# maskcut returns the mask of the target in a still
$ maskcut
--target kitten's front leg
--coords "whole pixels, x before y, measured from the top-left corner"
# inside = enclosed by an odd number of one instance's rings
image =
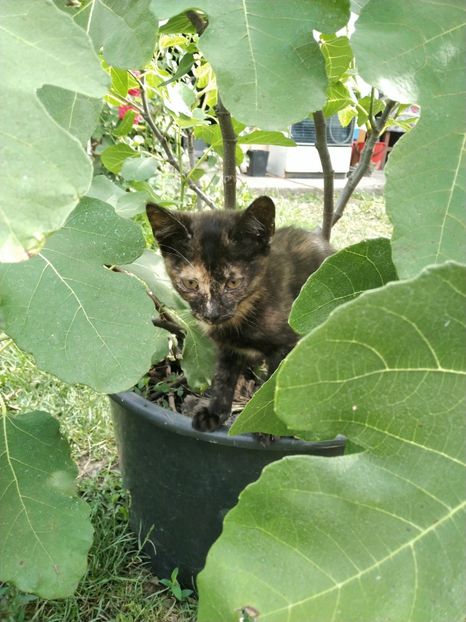
[[[208,403],[199,402],[198,406],[193,409],[193,417],[192,424],[195,429],[202,431],[213,431],[219,428],[226,419],[230,416],[232,403],[235,389],[238,378],[245,365],[245,361],[242,356],[230,350],[220,349],[216,365],[216,369],[211,389],[211,396]]]

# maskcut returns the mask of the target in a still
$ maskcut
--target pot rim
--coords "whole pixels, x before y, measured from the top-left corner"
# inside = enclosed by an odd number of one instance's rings
[[[201,441],[234,447],[240,447],[246,449],[261,450],[275,452],[312,450],[312,448],[330,448],[344,446],[346,438],[339,434],[335,439],[322,441],[307,441],[299,439],[282,437],[269,445],[264,445],[251,434],[245,434],[233,436],[228,435],[228,428],[224,426],[214,432],[202,432],[194,429],[191,424],[191,419],[187,416],[159,406],[132,391],[127,391],[109,395],[110,399],[121,406],[128,409],[132,412],[141,416],[157,427],[167,429],[183,436],[188,436]]]

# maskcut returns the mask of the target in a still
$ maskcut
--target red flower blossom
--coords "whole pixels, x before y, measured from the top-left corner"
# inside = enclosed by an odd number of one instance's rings
[[[138,88],[130,88],[132,89],[128,89],[128,94],[132,96],[140,96],[140,89]]]
[[[120,105],[118,109],[118,116],[121,121],[125,116],[127,112],[131,110],[135,111],[135,107],[134,109],[131,105]],[[141,115],[137,114],[134,118],[133,122],[133,126],[141,121]]]

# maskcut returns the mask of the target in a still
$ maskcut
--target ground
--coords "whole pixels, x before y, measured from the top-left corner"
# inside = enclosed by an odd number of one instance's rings
[[[194,620],[196,607],[195,599],[188,599],[182,603],[177,602],[158,580],[150,574],[140,554],[140,544],[128,528],[128,496],[122,489],[117,466],[117,456],[107,398],[81,386],[69,386],[38,370],[31,359],[19,351],[7,337],[0,336],[0,383],[3,395],[10,409],[24,412],[35,409],[46,410],[58,418],[64,435],[69,439],[73,455],[79,466],[79,491],[90,505],[95,534],[94,543],[89,556],[89,568],[74,597],[61,601],[46,601],[0,585],[0,622],[186,622]],[[334,229],[332,241],[337,249],[359,241],[365,237],[390,236],[390,227],[385,215],[382,196],[355,193],[344,216]],[[312,228],[320,224],[321,210],[321,193],[315,191],[294,193],[281,190],[271,190],[267,193],[277,202],[277,226],[290,224]]]

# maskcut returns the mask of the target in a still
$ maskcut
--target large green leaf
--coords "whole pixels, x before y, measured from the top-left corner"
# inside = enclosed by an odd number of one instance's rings
[[[35,246],[43,234],[60,227],[88,188],[92,175],[92,167],[81,145],[51,118],[38,98],[37,92],[45,83],[93,98],[102,96],[106,93],[107,80],[87,35],[49,1],[37,2],[33,0],[3,0],[0,9],[0,29],[2,33],[0,47],[0,72],[2,79],[0,130],[2,162],[2,187],[0,207],[0,261],[15,261],[26,258],[25,250]]]
[[[136,383],[149,367],[156,336],[151,321],[155,309],[141,284],[127,275],[108,270],[105,265],[131,262],[143,251],[144,241],[140,227],[115,215],[113,208],[95,199],[84,198],[74,211],[63,229],[53,235],[40,253],[26,262],[0,266],[0,294],[7,332],[22,349],[32,353],[40,367],[71,383],[82,382],[101,392],[115,392],[129,388]]]
[[[466,267],[451,263],[424,271],[416,280],[393,283],[365,294],[335,311],[323,325],[303,339],[279,371],[276,395],[279,416],[289,425],[313,431],[315,438],[330,438],[342,432],[366,451],[333,459],[295,456],[266,467],[259,481],[241,493],[239,504],[225,519],[223,533],[209,553],[206,567],[199,577],[200,599],[199,622],[235,620],[238,611],[247,607],[268,622],[315,620],[322,622],[380,622],[404,620],[412,622],[462,622],[465,609],[466,556],[463,544],[466,530],[466,486],[464,422],[466,399],[466,328],[464,302],[466,295]]]
[[[466,116],[464,112],[464,98],[466,78],[466,7],[463,0],[440,0],[434,3],[427,0],[414,1],[394,0],[388,3],[383,0],[370,0],[362,10],[352,42],[359,70],[364,79],[380,88],[387,96],[400,101],[421,103],[422,113],[419,123],[395,148],[390,157],[387,170],[386,202],[388,214],[394,225],[393,242],[393,259],[401,278],[412,276],[428,265],[452,259],[462,262],[466,262],[466,197],[465,172]]]
[[[361,418],[376,425],[379,418],[387,421],[386,432],[396,431],[415,435],[420,443],[424,428],[432,427],[437,416],[437,425],[446,426],[448,420],[466,400],[465,382],[466,352],[464,348],[464,296],[466,268],[451,263],[426,270],[414,280],[391,283],[382,288],[364,293],[358,298],[334,311],[325,323],[301,340],[282,367],[277,380],[277,412],[286,424],[304,430],[312,430],[317,419],[320,429],[319,436],[326,435],[325,420],[329,430],[333,428],[335,418],[342,421],[345,416]],[[440,433],[438,439],[432,438],[429,442],[441,448],[444,442]],[[374,429],[361,429],[362,437],[373,435]],[[410,412],[410,419],[406,421],[405,412]]]
[[[190,8],[198,8],[205,12],[209,19],[209,24],[199,41],[200,48],[216,72],[219,90],[226,106],[235,117],[250,125],[268,129],[278,129],[307,117],[310,111],[320,109],[325,103],[327,82],[323,58],[312,33],[314,29],[323,32],[334,32],[345,25],[349,17],[349,1],[337,0],[331,3],[320,0],[313,2],[302,0],[284,3],[279,0],[230,0],[227,4],[214,0],[185,0],[153,0],[153,5],[161,17],[170,17]]]
[[[17,415],[0,414],[0,581],[12,581],[22,591],[34,593],[49,599],[66,597],[72,594],[86,569],[87,553],[92,541],[92,528],[87,505],[76,496],[75,481],[77,470],[70,458],[69,447],[60,434],[58,422],[47,413],[38,411]]]
[[[306,334],[324,322],[333,309],[355,298],[364,291],[380,287],[389,282],[398,279],[391,258],[390,240],[383,238],[362,241],[342,250],[328,258],[318,270],[310,276],[293,305],[289,320],[291,326],[298,334]]]
[[[75,14],[75,20],[90,36],[97,51],[102,47],[105,60],[111,65],[118,68],[135,69],[142,67],[150,61],[153,54],[158,25],[157,19],[151,9],[151,0],[89,0]]]
[[[54,86],[44,85],[37,93],[40,100],[54,120],[68,132],[77,138],[84,147],[98,124],[99,117],[102,106],[102,100],[92,98]]]

